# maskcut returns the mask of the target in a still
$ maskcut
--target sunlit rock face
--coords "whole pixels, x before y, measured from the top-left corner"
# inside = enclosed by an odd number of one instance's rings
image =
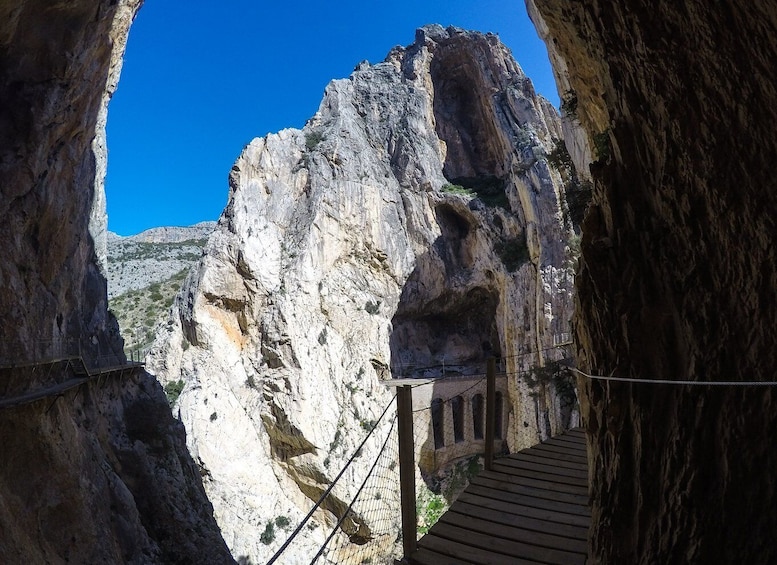
[[[105,259],[105,213],[102,183],[105,167],[104,127],[107,103],[117,80],[128,29],[140,2],[32,1],[5,1],[0,8],[0,312],[0,368],[3,398],[70,377],[64,365],[17,366],[81,353],[88,363],[116,364],[124,361],[116,325],[106,306],[106,283],[101,273]],[[227,562],[232,561],[216,526],[196,468],[185,450],[182,426],[170,417],[159,385],[145,373],[98,380],[62,395],[24,406],[0,409],[0,563],[88,563]]]
[[[594,373],[646,379],[687,379],[695,381],[774,381],[777,334],[775,219],[774,161],[777,154],[777,95],[773,71],[777,53],[777,8],[773,3],[596,1],[574,4],[553,0],[533,0],[529,8],[548,43],[562,93],[575,94],[578,118],[595,153],[591,171],[595,180],[594,200],[584,225],[582,268],[578,275],[577,338],[581,365]],[[584,416],[589,434],[593,495],[592,559],[602,563],[774,563],[777,559],[777,490],[775,486],[777,415],[773,388],[707,388],[593,383],[582,379]]]
[[[380,381],[393,376],[421,376],[423,366],[446,364],[447,373],[484,371],[485,350],[506,357],[509,371],[538,358],[518,356],[551,346],[555,335],[567,331],[571,312],[571,278],[566,243],[571,228],[565,214],[561,177],[545,158],[562,128],[553,106],[535,94],[531,84],[497,37],[432,26],[419,30],[414,45],[393,49],[381,64],[361,63],[348,79],[330,82],[318,112],[302,130],[285,130],[251,142],[231,169],[229,201],[198,269],[178,299],[174,317],[150,358],[152,370],[164,382],[183,380],[186,384],[174,409],[187,428],[190,450],[201,467],[219,524],[234,555],[262,561],[284,541],[262,539],[265,523],[283,515],[296,523],[329,484],[393,396]],[[510,448],[523,447],[569,424],[573,416],[549,387],[540,396],[513,377],[510,389]],[[338,513],[349,501],[376,454],[369,445],[334,491],[335,503],[313,519],[322,527],[307,528],[283,557],[292,563],[322,543]],[[370,536],[370,518],[356,505],[356,527]],[[397,496],[383,496],[384,511],[399,519]],[[384,542],[391,548],[399,525]]]

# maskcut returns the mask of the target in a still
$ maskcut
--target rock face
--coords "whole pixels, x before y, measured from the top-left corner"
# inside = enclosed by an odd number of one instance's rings
[[[66,364],[19,367],[23,363],[37,363],[80,352],[87,364],[123,362],[116,324],[106,309],[104,206],[102,179],[104,168],[104,124],[106,105],[117,80],[127,33],[139,1],[54,3],[30,0],[4,2],[0,10],[0,209],[3,220],[0,224],[0,362],[4,396],[10,381],[25,388],[43,387],[70,376]],[[90,563],[225,562],[232,561],[216,527],[195,466],[186,451],[182,426],[170,417],[161,388],[148,374],[137,372],[95,381],[52,399],[0,410],[3,457],[0,463],[0,563]]]
[[[582,246],[583,262],[577,278],[579,301],[576,328],[580,365],[593,373],[637,378],[706,381],[774,381],[777,333],[775,225],[774,157],[777,153],[777,100],[773,72],[777,48],[777,10],[771,2],[667,2],[595,1],[574,4],[553,0],[533,0],[529,9],[547,39],[561,91],[575,95],[577,117],[595,151],[593,204],[584,223]],[[730,387],[725,388],[608,384],[580,380],[591,457],[593,506],[592,557],[594,563],[774,563],[777,559],[777,504],[773,471],[777,463],[777,414],[774,388]]]
[[[545,159],[562,131],[557,114],[548,102],[535,95],[532,85],[496,37],[432,26],[419,30],[414,45],[392,50],[385,62],[373,66],[362,62],[348,79],[330,82],[319,110],[302,131],[286,130],[249,143],[231,171],[229,201],[197,271],[177,300],[177,314],[150,356],[150,370],[163,381],[186,381],[175,409],[188,431],[189,448],[200,466],[222,531],[234,555],[262,561],[283,541],[264,544],[261,525],[282,515],[296,523],[329,484],[392,398],[381,379],[422,374],[420,367],[445,363],[449,372],[469,373],[484,370],[484,343],[515,372],[526,359],[524,355],[553,345],[554,335],[567,331],[572,295],[566,243],[571,227],[565,215],[561,177]],[[512,447],[522,447],[563,426],[571,416],[550,387],[537,397],[524,382],[512,378],[509,441]],[[346,505],[353,496],[357,477],[366,472],[375,455],[369,448],[334,492]],[[332,524],[330,512],[315,518],[328,526],[305,530],[288,563],[320,544]],[[382,501],[398,519],[397,499]]]

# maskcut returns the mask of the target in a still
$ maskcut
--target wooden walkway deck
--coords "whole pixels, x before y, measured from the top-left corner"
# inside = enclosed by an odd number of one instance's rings
[[[46,387],[22,393],[12,397],[0,398],[0,409],[11,408],[28,404],[43,399],[60,395],[93,379],[114,373],[122,373],[144,367],[145,363],[137,362],[126,362],[122,365],[101,368],[89,369],[81,357],[76,358],[67,358],[24,365],[25,368],[37,365],[49,365],[61,363],[65,363],[67,368],[75,377],[59,383],[55,383]],[[4,370],[14,370],[13,366],[8,367],[0,367],[0,373]]]
[[[584,433],[578,428],[533,447],[496,460],[491,471],[482,471],[440,519],[418,543],[418,550],[412,555],[411,562],[415,565],[515,565],[535,563],[562,565],[584,564],[587,557],[587,535],[590,522],[587,481],[588,471]]]

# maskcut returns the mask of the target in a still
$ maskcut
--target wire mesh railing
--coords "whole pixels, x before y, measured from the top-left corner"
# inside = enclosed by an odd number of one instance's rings
[[[398,467],[398,444],[395,416],[382,444],[378,457],[374,461],[367,475],[361,483],[352,502],[341,516],[317,554],[312,558],[311,563],[317,563],[351,565],[392,563],[395,558],[401,557],[399,546],[400,521]]]
[[[85,346],[77,339],[65,338],[33,340],[24,351],[19,351],[12,357],[6,356],[0,360],[0,407],[6,408],[21,405],[63,392],[80,385],[84,381],[115,372],[126,374],[141,367],[143,362],[124,358],[123,354],[116,355],[113,349],[104,343],[107,340],[94,337]]]
[[[310,563],[351,565],[392,563],[394,558],[402,553],[398,548],[399,518],[398,446],[394,400],[392,399],[345,464],[306,515],[267,563],[272,564]],[[374,457],[362,477],[355,480],[355,491],[349,502],[342,500],[336,490],[345,475],[354,482],[351,466],[365,453],[375,453]],[[302,531],[319,523],[326,524],[329,530],[323,542],[315,549],[304,543]]]
[[[81,359],[84,365],[91,370],[96,370],[109,367],[121,366],[127,363],[143,363],[149,349],[122,351],[105,336],[101,335],[96,335],[89,339],[81,340],[74,338],[63,338],[41,339],[32,341],[26,349],[22,350],[17,348],[13,355],[6,353],[0,356],[0,369],[15,369],[52,364],[61,361]]]

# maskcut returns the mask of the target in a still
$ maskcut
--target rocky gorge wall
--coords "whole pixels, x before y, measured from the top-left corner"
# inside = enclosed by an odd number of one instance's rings
[[[578,334],[581,361],[592,371],[650,378],[655,375],[697,379],[772,378],[774,331],[773,173],[775,92],[771,76],[777,15],[771,3],[595,1],[581,3],[535,0],[538,28],[547,32],[563,95],[574,92],[577,119],[589,134],[569,151],[584,166],[597,145],[595,200],[583,243]],[[33,359],[51,355],[62,340],[86,343],[111,331],[99,269],[99,184],[102,107],[116,72],[121,46],[136,2],[52,2],[25,0],[0,5],[0,210],[0,316],[2,359]],[[769,470],[775,468],[773,394],[766,390],[664,391],[627,385],[601,386],[583,383],[594,468],[594,559],[600,562],[774,562],[775,502]],[[173,458],[190,468],[185,451],[138,432],[150,429],[169,439],[181,431],[160,411],[161,393],[145,376],[141,386],[129,383],[109,393],[99,410],[92,401],[57,402],[51,410],[27,408],[13,415],[3,410],[2,508],[0,562],[81,562],[218,561],[226,558],[195,480],[172,468]],[[131,465],[111,457],[106,437],[122,435],[130,453],[152,443],[172,459],[151,469],[146,481],[132,480]],[[144,412],[168,424],[138,425]],[[167,534],[147,518],[166,515]],[[186,532],[182,543],[170,544],[169,531]],[[161,488],[161,476],[171,477],[176,488]],[[135,425],[119,405],[134,406]],[[152,511],[143,501],[145,494],[161,505]],[[79,536],[61,536],[63,522]],[[120,517],[118,523],[97,531],[112,516]],[[168,519],[178,509],[186,519]]]
[[[777,9],[772,2],[656,2],[531,0],[528,8],[550,50],[561,92],[587,136],[580,145],[596,148],[590,170],[594,180],[593,203],[584,223],[576,321],[579,366],[596,374],[638,378],[704,381],[774,381],[776,326],[775,194],[773,164],[777,149],[777,95],[773,73],[777,44]],[[603,383],[579,379],[589,443],[593,505],[591,556],[593,563],[772,563],[777,561],[775,480],[777,415],[772,387],[716,388]]]
[[[553,335],[567,330],[572,298],[567,240],[572,228],[566,215],[562,176],[547,161],[562,128],[553,106],[535,94],[530,82],[495,36],[429,26],[419,30],[414,45],[393,49],[382,64],[361,63],[349,78],[329,83],[319,110],[302,130],[287,130],[251,141],[231,170],[229,201],[199,266],[181,292],[168,330],[160,335],[148,365],[161,381],[186,383],[174,409],[188,431],[188,445],[201,470],[218,521],[233,554],[264,560],[284,541],[262,539],[263,525],[283,517],[296,524],[328,485],[393,397],[381,381],[396,376],[438,376],[441,361],[449,374],[484,371],[484,343],[515,372],[527,353],[553,346]],[[510,447],[523,447],[569,424],[570,406],[561,406],[552,388],[539,396],[519,379],[511,378]],[[305,528],[290,562],[319,546],[376,455],[369,445],[334,491],[335,505],[315,516],[314,528]],[[398,519],[398,499],[383,496],[384,510]],[[362,534],[371,527],[357,505],[355,517]],[[395,542],[399,524],[385,540],[388,553]]]
[[[5,401],[10,383],[33,392],[74,375],[65,363],[33,365],[65,356],[82,355],[87,364],[118,364],[124,360],[116,322],[108,312],[104,271],[106,223],[102,182],[105,169],[105,122],[107,102],[116,85],[128,30],[140,1],[107,2],[79,1],[62,3],[28,0],[5,2],[0,7],[0,301],[0,372]],[[88,383],[61,395],[27,404],[0,408],[0,563],[226,563],[233,562],[216,526],[197,471],[185,448],[183,427],[170,416],[162,390],[153,378],[138,369]]]

